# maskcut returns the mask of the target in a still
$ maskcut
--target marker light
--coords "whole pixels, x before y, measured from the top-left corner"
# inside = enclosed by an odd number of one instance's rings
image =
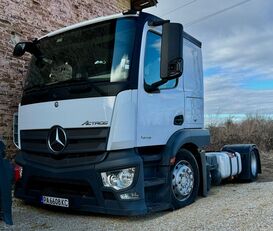
[[[125,193],[120,195],[120,198],[123,200],[136,200],[140,198],[138,193],[134,192],[130,192],[132,193]]]
[[[23,168],[21,166],[17,165],[15,165],[14,168],[14,173],[15,183],[19,181],[22,177],[23,172]]]

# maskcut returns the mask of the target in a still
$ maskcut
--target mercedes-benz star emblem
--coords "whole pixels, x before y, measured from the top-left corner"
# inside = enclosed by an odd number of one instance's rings
[[[52,127],[49,133],[48,140],[48,146],[51,151],[56,154],[60,153],[63,151],[67,144],[67,139],[66,134],[63,128],[59,126],[56,126]]]

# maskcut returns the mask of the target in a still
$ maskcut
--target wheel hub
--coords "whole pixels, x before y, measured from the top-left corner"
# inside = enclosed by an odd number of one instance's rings
[[[178,200],[182,201],[188,198],[193,190],[194,184],[194,176],[193,172],[192,167],[188,161],[183,160],[178,162],[175,166],[173,170],[172,181],[172,189],[175,196]]]

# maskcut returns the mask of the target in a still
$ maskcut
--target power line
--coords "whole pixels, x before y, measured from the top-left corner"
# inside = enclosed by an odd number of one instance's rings
[[[180,9],[192,4],[193,3],[197,1],[198,0],[191,0],[191,1],[176,8],[167,12],[160,16],[162,17],[167,15],[178,10],[179,9]]]
[[[243,1],[242,1],[229,7],[223,9],[208,15],[192,21],[183,25],[187,26],[191,26],[207,19],[220,14],[237,7],[247,3],[248,2],[252,1],[250,0],[245,0]]]

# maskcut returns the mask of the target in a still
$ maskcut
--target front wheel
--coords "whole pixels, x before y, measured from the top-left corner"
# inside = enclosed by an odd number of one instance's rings
[[[185,149],[181,149],[176,156],[176,160],[175,164],[171,170],[172,175],[171,176],[171,184],[172,206],[176,209],[186,206],[194,202],[197,196],[199,187],[199,180],[200,182],[199,174],[199,170],[197,162],[195,158],[192,153]]]

